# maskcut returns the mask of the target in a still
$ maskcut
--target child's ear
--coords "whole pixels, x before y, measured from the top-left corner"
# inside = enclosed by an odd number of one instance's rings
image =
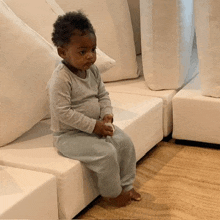
[[[59,56],[64,59],[66,58],[66,52],[65,48],[61,47],[58,47],[57,50]]]

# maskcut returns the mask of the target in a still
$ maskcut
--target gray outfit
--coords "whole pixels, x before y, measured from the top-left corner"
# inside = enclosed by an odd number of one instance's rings
[[[86,73],[87,75],[85,79],[80,78],[71,72],[62,62],[55,70],[48,84],[50,101],[51,119],[51,130],[53,131],[54,145],[59,151],[63,155],[69,158],[81,161],[87,167],[97,174],[98,186],[101,195],[105,197],[117,197],[121,192],[122,188],[126,191],[131,189],[135,177],[136,169],[136,162],[134,146],[131,140],[121,129],[115,126],[114,136],[100,137],[93,133],[94,128],[97,120],[101,120],[106,114],[112,114],[112,108],[108,93],[105,89],[104,83],[102,81],[97,67],[94,64]]]

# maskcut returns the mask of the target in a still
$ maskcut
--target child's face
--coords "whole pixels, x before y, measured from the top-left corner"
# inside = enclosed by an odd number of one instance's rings
[[[96,36],[92,33],[88,33],[84,35],[83,36],[77,35],[72,36],[71,39],[70,43],[64,48],[58,48],[58,52],[61,57],[71,66],[75,68],[77,70],[85,70],[89,69],[91,65],[95,63],[96,59]]]

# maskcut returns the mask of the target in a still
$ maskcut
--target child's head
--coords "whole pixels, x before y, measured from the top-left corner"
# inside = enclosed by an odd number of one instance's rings
[[[55,46],[57,47],[58,53],[64,60],[67,64],[73,67],[77,70],[85,70],[89,68],[96,60],[96,37],[94,29],[88,18],[80,11],[76,12],[69,12],[63,15],[58,17],[58,18],[54,24],[54,29],[52,35],[52,40]]]

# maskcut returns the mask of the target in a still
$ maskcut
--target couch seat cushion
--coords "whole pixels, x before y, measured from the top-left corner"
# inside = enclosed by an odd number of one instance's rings
[[[193,141],[206,142],[216,144],[220,144],[220,128],[219,124],[220,120],[220,98],[207,97],[202,95],[200,76],[201,75],[197,75],[194,79],[175,95],[173,99],[173,122],[174,126],[173,131],[173,138],[177,139],[181,139]]]
[[[32,219],[39,220],[58,219],[57,191],[56,179],[53,175],[45,173],[10,167],[0,165],[0,219]]]
[[[106,88],[110,93],[113,92],[117,92],[121,94],[136,94],[144,96],[157,97],[162,99],[163,101],[163,132],[164,137],[168,136],[172,131],[172,126],[173,128],[172,121],[172,99],[177,92],[176,90],[166,90],[156,91],[150,90],[144,78],[144,76],[142,76],[136,79],[129,80],[117,82],[106,83]]]

